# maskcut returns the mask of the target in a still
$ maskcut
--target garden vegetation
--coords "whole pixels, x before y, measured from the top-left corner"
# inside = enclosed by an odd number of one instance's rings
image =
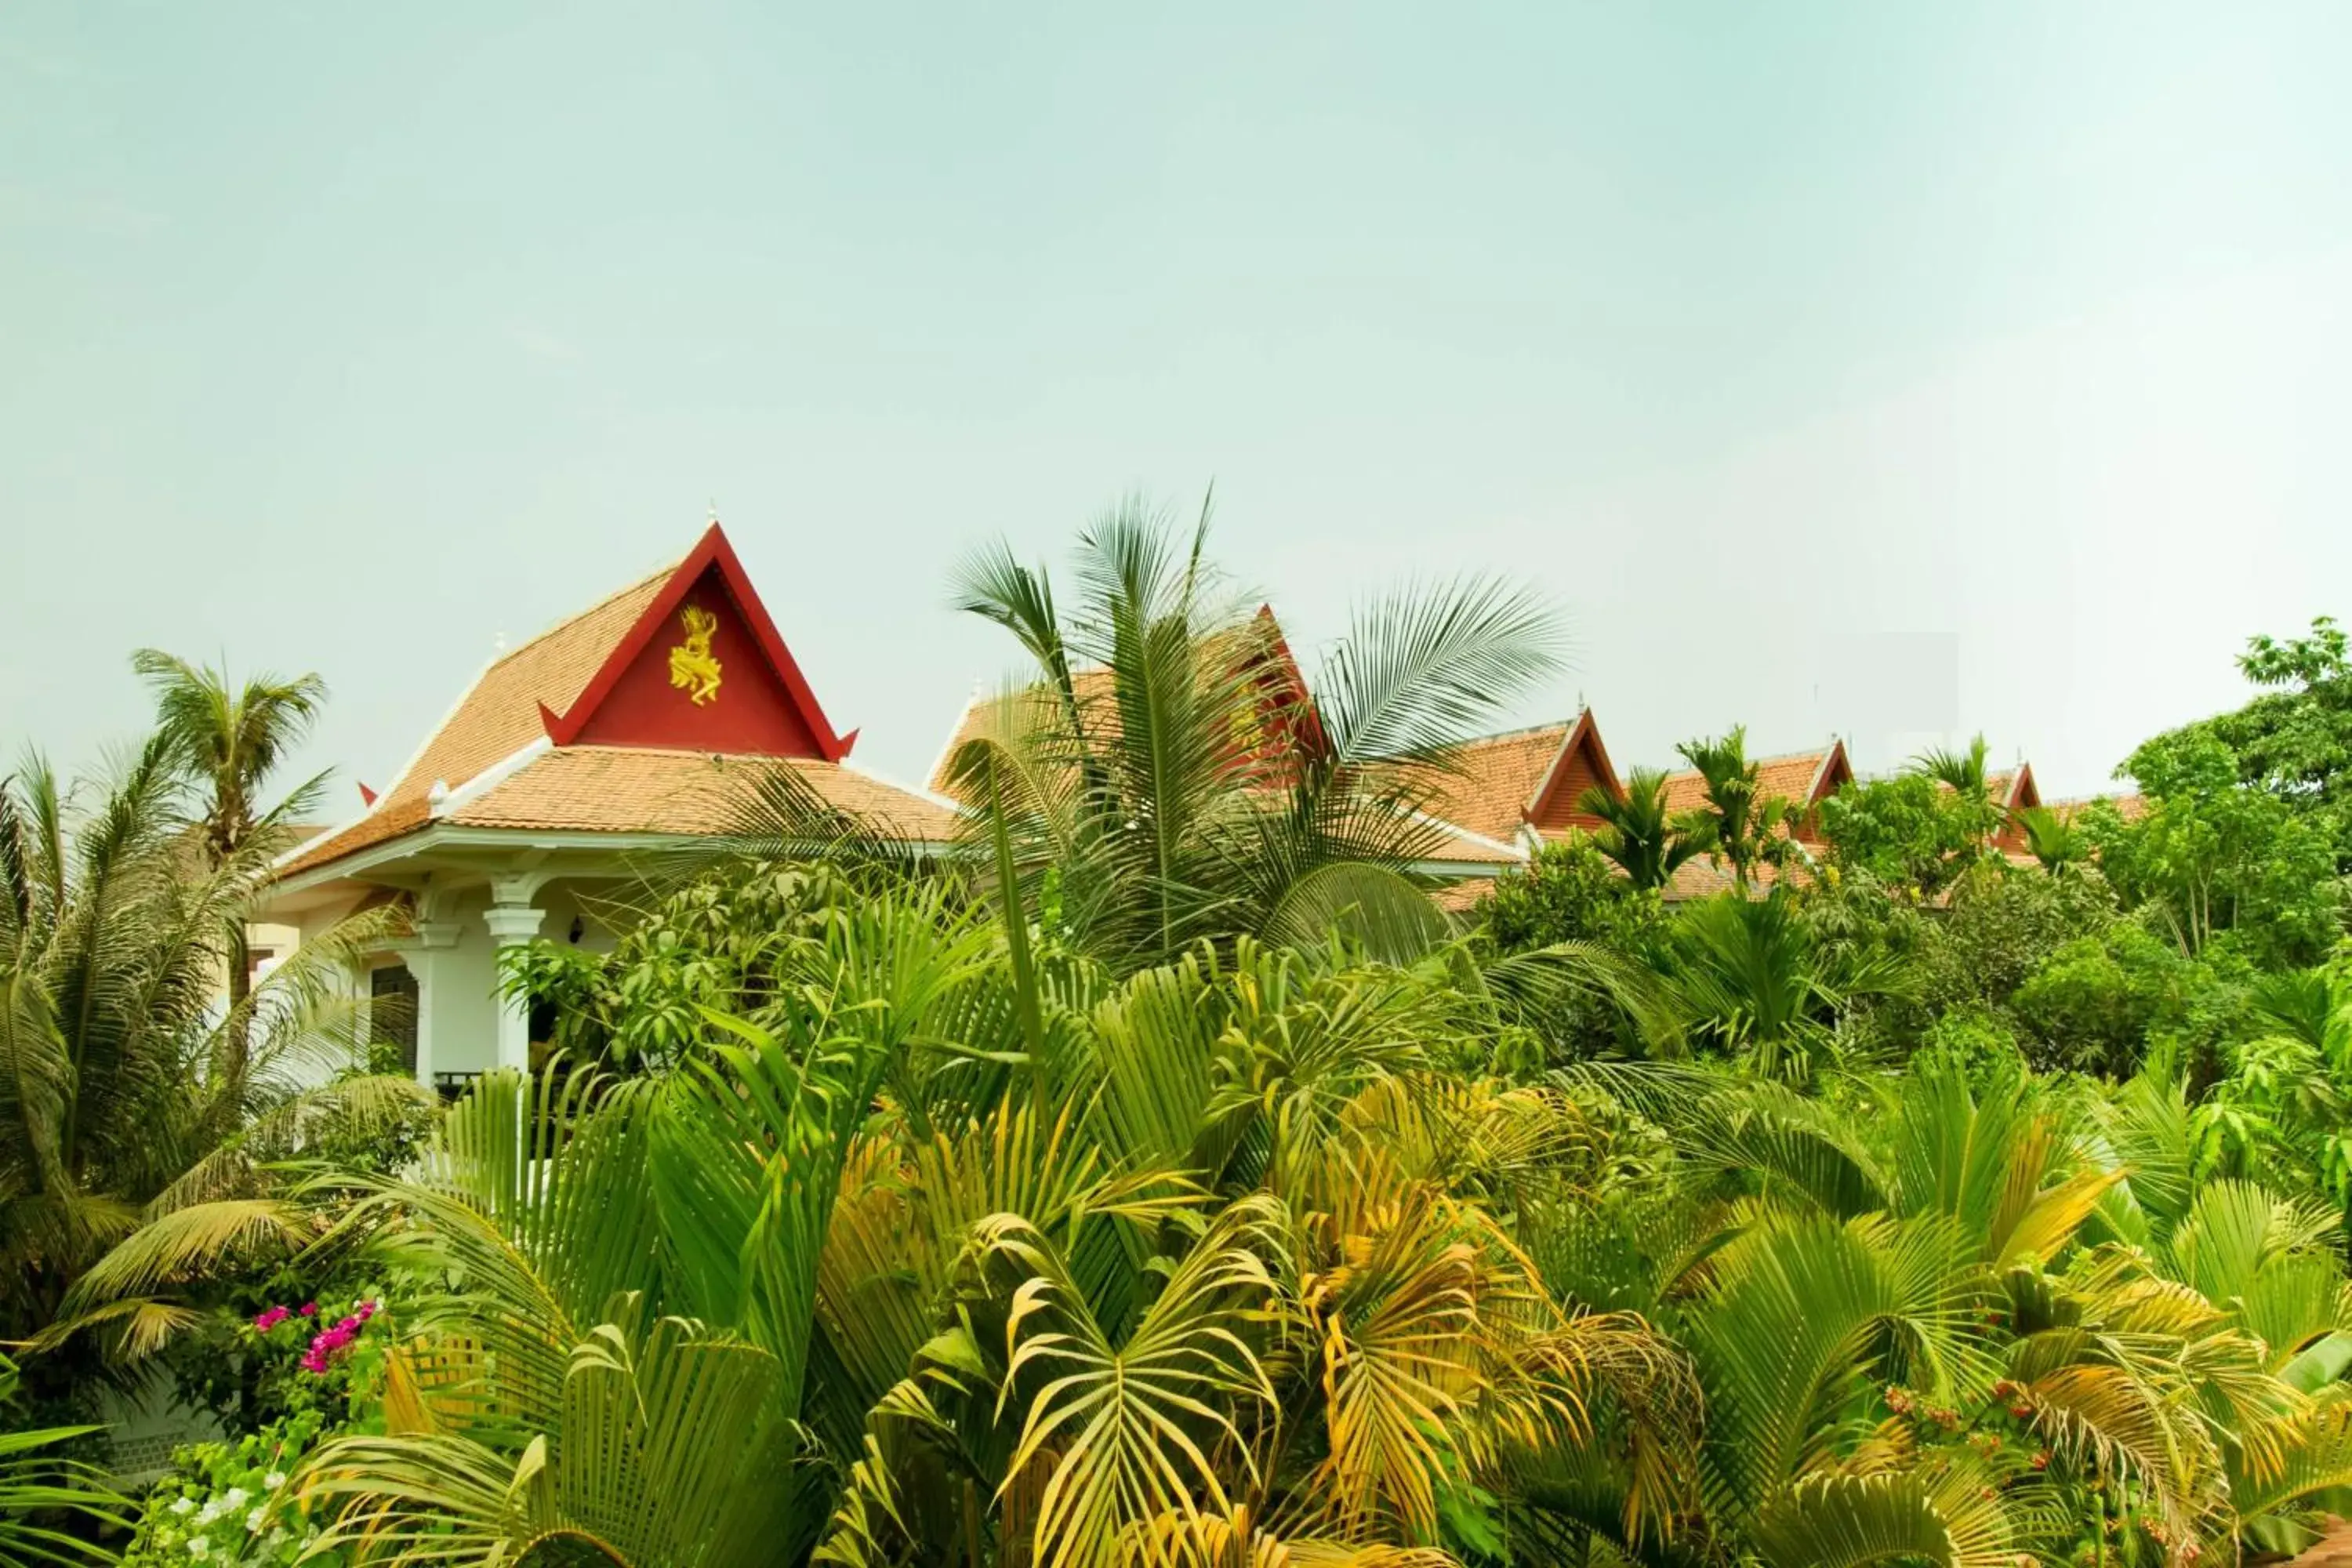
[[[1544,615],[1510,590],[1474,582],[1374,603],[1303,683],[1266,678],[1289,658],[1183,531],[1128,509],[1084,537],[1074,591],[995,551],[966,571],[961,602],[1008,629],[1029,665],[953,763],[970,830],[960,853],[921,861],[777,785],[694,865],[664,867],[614,952],[526,949],[507,983],[555,1013],[561,1053],[538,1078],[492,1074],[421,1132],[376,1079],[297,1091],[267,1065],[329,1021],[321,994],[199,1008],[180,943],[227,953],[246,847],[199,826],[220,798],[184,739],[160,740],[75,827],[43,772],[10,790],[5,1119],[45,1131],[0,1166],[4,1307],[55,1416],[97,1383],[172,1375],[229,1421],[125,1522],[85,1475],[0,1504],[51,1550],[153,1564],[1065,1565],[2191,1563],[2295,1552],[2352,1497],[2352,1292],[2346,1273],[2352,996],[2343,881],[2352,861],[2352,672],[2336,628],[2250,648],[2246,708],[2149,741],[2124,764],[2145,803],[2003,816],[1979,744],[1845,790],[1806,847],[1734,733],[1686,745],[1707,804],[1670,815],[1654,774],[1454,918],[1417,873],[1458,748],[1554,664]],[[156,770],[176,771],[180,803],[137,836],[115,825]],[[1670,907],[1660,890],[1701,856],[1734,877],[1732,893]]]

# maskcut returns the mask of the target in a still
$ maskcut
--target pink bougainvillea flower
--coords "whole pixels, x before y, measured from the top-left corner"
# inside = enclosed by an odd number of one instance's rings
[[[316,1301],[310,1301],[303,1304],[299,1310],[299,1315],[305,1318],[314,1318],[319,1310]]]

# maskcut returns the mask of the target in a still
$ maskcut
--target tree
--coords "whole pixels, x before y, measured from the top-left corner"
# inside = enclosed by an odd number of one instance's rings
[[[2193,729],[2158,737],[2138,747],[2124,765],[2149,797],[2146,815],[2127,820],[2109,805],[2095,805],[2083,812],[2080,825],[2096,847],[2099,865],[2128,908],[2143,908],[2168,931],[2185,954],[2199,954],[2218,933],[2228,932],[2266,967],[2301,967],[2318,961],[2343,933],[2344,895],[2330,846],[2311,819],[2272,794],[2241,784],[2239,760],[2216,735]]]
[[[114,1493],[93,1467],[51,1452],[97,1429],[92,1427],[23,1428],[13,1411],[20,1382],[16,1364],[0,1353],[0,1412],[8,1412],[6,1430],[0,1430],[0,1561],[12,1564],[52,1564],[61,1568],[112,1563],[112,1555],[86,1537],[89,1526],[122,1525],[129,1500]]]
[[[1978,733],[1965,749],[1930,748],[1913,760],[1910,771],[1949,790],[1968,850],[1973,856],[1981,856],[2002,825],[2002,807],[1991,796],[1987,742]]]
[[[1685,837],[1714,860],[1729,862],[1740,894],[1746,895],[1758,865],[1783,863],[1794,851],[1794,842],[1785,830],[1791,823],[1794,809],[1788,798],[1762,794],[1759,767],[1746,755],[1744,726],[1735,726],[1726,736],[1684,742],[1676,751],[1702,776],[1706,805],[1685,814],[1676,825]]]
[[[1559,667],[1553,621],[1528,595],[1476,580],[1393,595],[1365,606],[1310,682],[1298,680],[1269,618],[1253,615],[1205,558],[1205,521],[1185,531],[1132,501],[1114,510],[1080,536],[1076,603],[1065,606],[1047,571],[1020,564],[1002,544],[973,557],[961,574],[959,605],[1013,633],[1034,671],[993,705],[984,732],[962,745],[951,765],[974,814],[975,858],[987,859],[1001,831],[1019,869],[1024,908],[1037,909],[1050,884],[1059,939],[1125,970],[1165,961],[1204,935],[1316,942],[1336,923],[1393,957],[1424,950],[1444,933],[1412,869],[1442,851],[1448,831],[1430,814],[1466,742],[1517,693]]]
[[[1703,850],[1704,845],[1678,829],[1671,820],[1666,802],[1666,775],[1663,771],[1639,766],[1632,771],[1622,799],[1598,784],[1587,789],[1579,800],[1579,809],[1600,818],[1605,826],[1592,836],[1600,850],[1621,867],[1635,889],[1664,889],[1678,868]]]
[[[1685,906],[1676,924],[1675,984],[1695,1027],[1713,1037],[1726,1050],[1747,1058],[1761,1076],[1803,1080],[1812,1070],[1812,1058],[1827,1046],[1835,1015],[1850,1002],[1864,996],[1902,993],[1914,982],[1909,966],[1893,954],[1857,955],[1840,964],[1821,950],[1799,917],[1799,900],[1786,889],[1776,889],[1761,900],[1731,892]]]
[[[2076,874],[2092,860],[2093,846],[2089,837],[2077,826],[2071,815],[2048,806],[2031,806],[2016,809],[2011,816],[2023,835],[2027,847],[2043,869],[2054,877]]]
[[[1304,1560],[1370,1565],[1491,1531],[1492,1502],[1548,1456],[1588,1449],[1630,1468],[1643,1488],[1619,1518],[1643,1533],[1673,1531],[1695,1406],[1685,1361],[1628,1313],[1571,1310],[1549,1294],[1507,1229],[1475,1195],[1504,1183],[1556,1193],[1594,1166],[1591,1130],[1562,1096],[1436,1077],[1454,1028],[1450,981],[1325,953],[1209,946],[1114,982],[1097,967],[1066,973],[1049,995],[1051,1058],[1006,1071],[1008,954],[985,908],[951,909],[933,888],[865,897],[780,938],[761,1021],[711,1014],[702,1047],[675,1071],[620,1083],[488,1075],[450,1114],[419,1180],[350,1177],[366,1194],[320,1246],[415,1279],[392,1372],[408,1412],[394,1432],[344,1434],[308,1459],[296,1485],[337,1520],[321,1547],[365,1544],[387,1563],[526,1553],[532,1542],[566,1539],[624,1568],[766,1563],[1088,1564]],[[1021,1075],[1048,1075],[1048,1110],[1035,1115]]]
[[[2352,652],[2347,652],[2347,634],[2331,616],[2315,618],[2308,637],[2281,640],[2256,635],[2237,661],[2240,671],[2263,692],[2237,710],[2182,727],[2149,742],[2150,747],[2176,744],[2202,734],[2222,743],[2234,758],[2239,782],[2276,799],[2312,824],[2330,846],[2340,872],[2352,872]]]
[[[289,828],[300,815],[315,805],[327,776],[322,773],[294,788],[274,805],[262,805],[270,777],[308,734],[325,705],[326,686],[315,673],[286,680],[260,674],[236,687],[225,670],[197,666],[152,647],[133,654],[133,668],[156,690],[156,731],[177,765],[194,779],[205,796],[200,825],[203,852],[215,868],[228,863],[257,841],[277,850],[290,844]],[[242,1001],[251,984],[248,950],[241,916],[229,939],[227,974],[231,1005]]]
[[[0,1121],[10,1131],[0,1142],[0,1342],[41,1341],[26,1376],[47,1398],[70,1393],[109,1361],[134,1362],[193,1320],[174,1296],[192,1268],[253,1245],[283,1245],[289,1236],[281,1214],[258,1196],[265,1165],[336,1125],[384,1126],[414,1113],[425,1093],[405,1079],[317,1080],[355,1056],[354,1011],[342,996],[341,973],[357,946],[386,931],[381,913],[313,938],[241,1000],[223,1007],[218,984],[229,938],[267,874],[268,844],[251,837],[216,858],[196,848],[173,737],[159,733],[115,777],[71,793],[36,758],[0,785]],[[100,1261],[145,1220],[149,1249],[114,1259],[104,1306],[80,1298]],[[57,1347],[70,1321],[91,1331],[69,1353]]]
[[[1846,784],[1819,808],[1822,830],[1832,864],[1843,873],[1865,873],[1876,881],[1925,900],[1943,893],[1977,858],[1977,826],[1962,808],[1960,798],[1927,773],[1915,772]]]

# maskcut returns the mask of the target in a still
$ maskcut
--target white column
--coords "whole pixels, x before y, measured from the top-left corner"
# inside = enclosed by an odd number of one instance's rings
[[[545,878],[531,876],[494,879],[492,885],[492,903],[485,912],[485,921],[497,949],[502,950],[530,942],[537,934],[546,914],[531,901]],[[497,1027],[497,1063],[500,1067],[530,1071],[529,1008],[526,1001],[500,994]]]

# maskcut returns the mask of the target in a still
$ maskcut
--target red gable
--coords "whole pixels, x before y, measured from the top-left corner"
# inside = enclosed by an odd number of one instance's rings
[[[615,646],[564,715],[541,709],[548,734],[558,746],[579,744],[655,747],[840,761],[856,738],[836,736],[766,612],[719,525],[715,521]]]

